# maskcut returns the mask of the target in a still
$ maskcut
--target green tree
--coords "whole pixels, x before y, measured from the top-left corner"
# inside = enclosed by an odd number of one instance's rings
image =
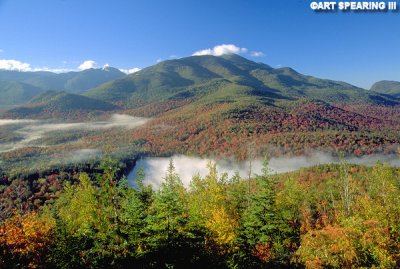
[[[256,176],[256,189],[250,195],[250,204],[248,208],[244,213],[241,224],[238,241],[240,250],[237,254],[235,258],[239,264],[251,266],[261,263],[273,264],[281,262],[288,259],[285,255],[285,243],[286,233],[289,229],[287,224],[283,220],[277,209],[276,200],[276,186],[275,177],[271,175],[268,166],[268,162],[266,159],[263,164],[262,176]]]
[[[196,260],[193,256],[196,252],[197,243],[195,238],[188,228],[188,199],[187,192],[178,174],[177,174],[172,160],[171,159],[164,180],[159,189],[154,196],[154,200],[151,206],[147,217],[146,236],[147,249],[146,258],[152,266],[156,267],[189,266],[192,260]]]
[[[122,232],[124,230],[121,220],[121,216],[124,209],[122,206],[129,195],[130,188],[127,185],[125,179],[117,181],[118,163],[107,156],[103,161],[101,165],[103,174],[97,176],[97,181],[100,185],[94,185],[87,174],[81,174],[79,184],[72,186],[67,183],[64,193],[55,204],[55,217],[58,223],[58,235],[59,239],[56,243],[56,249],[68,248],[65,254],[55,254],[55,261],[68,267],[73,267],[86,266],[90,267],[103,268],[117,264],[119,260],[126,258],[129,252],[129,247],[127,235]],[[80,257],[79,261],[74,260],[71,256],[76,256]]]

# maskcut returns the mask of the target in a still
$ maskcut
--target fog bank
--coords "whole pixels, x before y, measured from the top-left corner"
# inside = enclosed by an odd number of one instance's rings
[[[170,159],[172,158],[176,170],[185,186],[189,186],[192,176],[198,174],[203,177],[208,174],[207,165],[209,161],[216,162],[219,175],[226,172],[230,178],[237,172],[244,178],[249,178],[249,162],[236,162],[184,156],[185,155],[175,155],[170,158],[163,158],[153,157],[140,159],[134,169],[127,175],[129,184],[134,185],[134,179],[136,178],[139,168],[143,168],[145,172],[145,184],[149,184],[156,188],[158,188],[166,174]],[[340,162],[339,158],[333,156],[327,153],[315,151],[306,156],[290,157],[272,157],[269,162],[269,167],[273,173],[282,173],[294,171],[303,168],[309,167],[321,164],[336,163]],[[355,164],[373,165],[380,161],[395,166],[400,166],[400,159],[395,155],[385,155],[378,154],[360,157],[354,157],[344,158],[347,162]],[[261,174],[263,160],[258,159],[252,161],[251,175]]]
[[[113,114],[108,120],[102,121],[68,123],[33,120],[20,120],[6,119],[0,120],[0,125],[15,125],[16,128],[12,131],[15,135],[15,137],[20,137],[19,142],[9,143],[0,143],[0,152],[5,152],[29,146],[44,146],[35,144],[35,141],[43,137],[52,132],[58,131],[87,130],[96,130],[116,128],[122,128],[131,129],[137,127],[146,123],[150,119],[120,114]]]
[[[0,126],[9,125],[17,124],[21,124],[32,123],[37,122],[36,120],[32,120],[18,119],[0,119]]]

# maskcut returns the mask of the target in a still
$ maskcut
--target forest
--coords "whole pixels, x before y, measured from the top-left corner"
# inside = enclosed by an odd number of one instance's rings
[[[155,0],[88,1],[68,0],[14,1],[0,0],[0,269],[106,269],[110,268],[241,269],[281,268],[308,269],[400,268],[400,37],[398,29],[400,12],[395,0],[375,2],[353,1],[342,10],[322,11],[335,5],[336,1],[206,1]],[[377,3],[388,7],[377,10],[371,7]],[[368,4],[370,8],[357,8]]]
[[[372,156],[395,156],[400,140],[400,100],[389,94],[365,90],[346,83],[303,75],[290,68],[275,68],[231,54],[219,57],[207,55],[187,57],[163,61],[131,75],[124,75],[115,69],[96,69],[63,75],[51,74],[61,84],[50,92],[47,79],[40,74],[19,73],[13,72],[0,74],[7,78],[7,89],[19,89],[22,97],[25,91],[35,89],[35,95],[27,100],[15,97],[17,106],[4,111],[0,116],[0,268],[285,268],[398,268],[400,264],[400,168],[381,163],[371,167],[346,163],[346,158],[368,158]],[[124,176],[141,157],[170,157],[176,154],[239,162],[245,162],[265,156],[278,157],[306,156],[310,151],[325,152],[334,157],[343,156],[342,163],[316,166],[288,173],[274,174],[266,157],[260,175],[227,174],[219,172],[215,163],[208,163],[208,174],[193,174],[189,185],[183,183],[172,159],[166,171],[156,173],[164,179],[159,187],[148,186],[144,170],[139,173],[132,187]],[[32,75],[39,84],[28,84]],[[4,96],[16,95],[16,91],[9,90]],[[70,83],[81,86],[69,88]],[[84,81],[94,82],[85,86]]]
[[[15,179],[0,191],[1,212],[0,221],[0,268],[372,268],[398,268],[400,264],[400,169],[379,163],[371,167],[351,165],[343,161],[339,164],[322,165],[283,174],[273,174],[268,167],[268,157],[264,161],[262,173],[250,178],[242,178],[237,174],[230,178],[225,174],[218,172],[215,163],[209,162],[207,176],[193,175],[189,186],[184,186],[171,160],[160,187],[156,189],[144,184],[144,171],[139,171],[134,188],[129,186],[120,172],[122,165],[108,154],[102,160],[99,166],[89,172],[52,174],[34,181]]]

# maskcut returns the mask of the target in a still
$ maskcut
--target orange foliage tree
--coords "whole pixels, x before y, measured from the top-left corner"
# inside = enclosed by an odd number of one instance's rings
[[[47,252],[52,243],[53,237],[53,229],[55,224],[50,218],[40,217],[35,211],[22,216],[17,215],[6,220],[0,227],[0,250],[3,257],[6,264],[15,261],[24,262],[24,267],[33,268],[37,268],[44,265]]]

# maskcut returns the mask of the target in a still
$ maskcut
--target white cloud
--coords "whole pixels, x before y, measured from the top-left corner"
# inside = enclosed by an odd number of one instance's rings
[[[3,70],[15,71],[28,72],[33,72],[44,71],[56,73],[62,73],[72,71],[71,69],[59,68],[54,69],[46,67],[44,67],[32,68],[29,63],[25,63],[17,60],[6,60],[2,59],[4,60],[0,60],[0,69]]]
[[[120,71],[125,73],[127,74],[131,74],[137,72],[141,70],[140,68],[132,68],[130,69],[119,69]]]
[[[0,69],[6,70],[19,71],[31,71],[31,69],[30,64],[15,60],[0,60]]]
[[[227,54],[234,54],[247,53],[247,48],[242,48],[235,46],[237,45],[229,44],[221,44],[223,45],[218,45],[212,48],[201,50],[196,52],[192,54],[193,56],[208,55],[219,56]]]
[[[37,67],[33,67],[28,63],[23,62],[16,60],[8,60],[2,59],[4,60],[0,60],[0,70],[18,71],[25,72],[36,72],[43,71],[57,73],[64,73],[74,71],[80,71],[92,68],[97,68],[98,66],[96,62],[92,60],[87,60],[80,64],[77,69],[63,68],[59,68]],[[137,72],[141,70],[140,68],[129,68],[125,69],[118,69],[127,74],[131,74]],[[106,69],[111,66],[107,63],[101,68]],[[63,65],[67,63],[67,61],[63,61]]]
[[[253,51],[252,53],[251,51],[251,56],[254,57],[264,57],[265,55],[266,54],[260,51]]]
[[[91,60],[87,60],[85,61],[81,64],[78,67],[79,70],[84,70],[88,69],[95,68],[97,67],[97,63],[95,61]]]

